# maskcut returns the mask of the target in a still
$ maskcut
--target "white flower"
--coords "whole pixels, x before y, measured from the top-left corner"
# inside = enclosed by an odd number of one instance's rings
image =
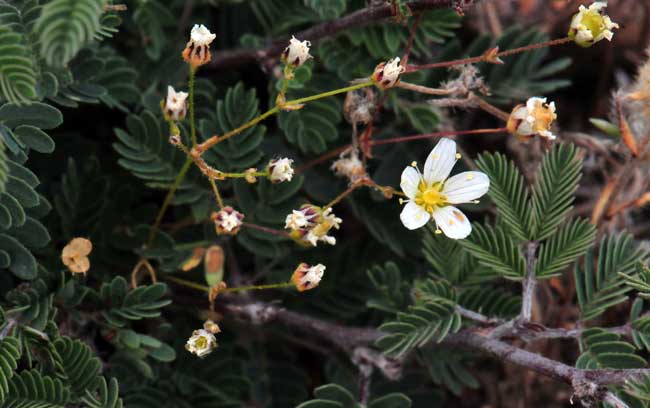
[[[240,213],[229,206],[227,206],[217,212],[213,213],[211,217],[215,225],[217,234],[222,234],[235,235],[239,230],[243,224],[244,214]]]
[[[181,121],[185,118],[187,111],[187,103],[188,93],[184,92],[176,92],[172,86],[168,86],[167,96],[163,103],[163,110],[166,117],[169,120]]]
[[[276,183],[286,181],[291,181],[294,174],[294,170],[292,167],[293,160],[286,158],[282,158],[280,159],[275,159],[270,161],[268,167],[269,174],[269,178],[272,182]]]
[[[210,32],[208,28],[203,25],[199,25],[195,24],[191,31],[191,41],[197,46],[209,46],[213,42],[216,37],[216,35]]]
[[[311,43],[308,41],[301,41],[292,36],[289,45],[285,49],[282,54],[282,58],[286,64],[290,65],[295,68],[299,67],[312,57],[309,53]]]
[[[291,214],[287,215],[285,222],[285,228],[292,230],[291,235],[296,242],[316,246],[319,241],[334,245],[336,244],[336,239],[328,234],[332,228],[339,229],[342,219],[335,216],[330,208],[323,209],[317,206],[310,204],[305,204],[298,210],[293,210]]]
[[[292,210],[291,214],[287,215],[285,222],[285,228],[293,230],[299,230],[309,225],[310,222],[306,214],[302,211],[296,210]]]
[[[398,56],[386,62],[379,63],[375,69],[371,77],[377,86],[383,89],[391,88],[396,85],[400,78],[401,73],[406,69],[403,66],[399,65],[400,59]]]
[[[578,13],[573,16],[570,27],[569,33],[569,37],[579,45],[585,47],[589,47],[603,39],[611,40],[613,36],[613,29],[618,29],[619,25],[611,21],[610,16],[604,15],[603,10],[607,5],[605,2],[594,2],[588,8],[581,4]]]
[[[202,65],[207,64],[211,59],[211,55],[209,47],[212,42],[216,37],[216,35],[211,33],[204,25],[194,25],[191,31],[190,39],[182,53],[183,59],[195,69]]]
[[[347,177],[351,182],[354,182],[365,176],[366,172],[362,162],[358,156],[358,151],[355,149],[348,154],[344,153],[339,156],[339,159],[332,164],[331,168],[337,176]]]
[[[311,266],[305,263],[301,263],[294,272],[291,279],[298,291],[303,291],[315,288],[321,280],[324,274],[326,268],[323,264],[318,264],[314,266]]]
[[[489,188],[489,179],[485,173],[474,171],[464,172],[451,177],[449,175],[458,158],[456,151],[456,143],[452,140],[443,137],[431,152],[426,160],[423,173],[420,173],[414,163],[403,171],[400,186],[408,199],[400,215],[400,219],[406,228],[413,230],[423,226],[433,217],[438,227],[447,237],[454,239],[464,239],[471,233],[472,227],[466,216],[453,205],[472,202],[485,194]]]
[[[556,111],[556,107],[554,102],[546,103],[546,98],[533,97],[528,99],[526,105],[519,105],[514,108],[507,123],[507,127],[510,132],[516,136],[524,140],[531,138],[535,135],[539,135],[549,140],[554,140],[556,137],[550,130],[553,121],[557,118]]]
[[[217,347],[217,343],[216,339],[214,335],[208,331],[203,329],[193,331],[192,335],[186,343],[185,347],[190,353],[194,354],[199,357],[203,358],[209,354]]]

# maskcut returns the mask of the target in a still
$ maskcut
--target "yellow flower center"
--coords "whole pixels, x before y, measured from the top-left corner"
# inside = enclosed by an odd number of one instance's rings
[[[592,34],[594,38],[598,37],[606,29],[606,25],[603,16],[597,11],[589,11],[584,14],[581,22]]]
[[[202,336],[198,338],[195,343],[195,347],[198,349],[203,349],[207,348],[208,342],[208,340],[204,337]]]
[[[538,132],[550,129],[552,122],[556,119],[557,115],[550,109],[548,105],[538,101],[531,115],[535,118],[534,131]]]
[[[427,212],[432,213],[436,208],[444,206],[446,203],[447,197],[442,192],[442,183],[435,183],[431,186],[427,186],[424,182],[420,182],[418,189],[418,192],[415,198],[415,203],[424,208]]]

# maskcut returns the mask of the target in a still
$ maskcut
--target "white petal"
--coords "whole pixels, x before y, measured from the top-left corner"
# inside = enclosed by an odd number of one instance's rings
[[[448,237],[452,239],[464,239],[470,234],[472,229],[471,224],[465,215],[455,207],[451,206],[447,206],[438,209],[432,213],[433,217],[439,229]]]
[[[467,172],[460,173],[448,179],[445,184],[442,192],[446,197],[448,202],[452,204],[457,204],[470,202],[479,198],[485,194],[488,190],[490,185],[488,176],[484,173],[476,171],[469,171]]]
[[[413,199],[416,195],[418,191],[418,187],[420,182],[420,176],[417,170],[411,166],[405,168],[401,176],[400,186],[402,190],[408,198]]]
[[[408,202],[404,207],[400,215],[400,218],[405,227],[410,230],[414,230],[419,228],[425,225],[430,219],[430,214],[425,211],[424,209],[413,202]]]
[[[456,145],[455,141],[446,138],[442,138],[430,153],[425,163],[423,176],[426,183],[430,185],[436,182],[442,182],[448,177],[457,160],[456,157]]]

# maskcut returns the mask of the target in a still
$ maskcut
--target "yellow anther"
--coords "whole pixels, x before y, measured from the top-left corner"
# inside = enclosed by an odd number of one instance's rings
[[[435,232],[435,234],[442,234],[442,231],[440,229],[436,229]]]
[[[461,159],[462,155],[460,153],[456,153],[455,158],[457,159]]]
[[[417,167],[417,163],[418,162],[414,161],[412,163],[411,161],[411,166],[413,167]]]

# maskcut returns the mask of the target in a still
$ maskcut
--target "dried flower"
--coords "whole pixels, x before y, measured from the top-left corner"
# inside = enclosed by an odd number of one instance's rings
[[[191,256],[187,259],[181,264],[181,270],[186,272],[191,270],[197,267],[201,262],[205,253],[205,249],[200,247],[196,247],[192,252]]]
[[[93,246],[90,240],[83,238],[73,238],[63,249],[61,255],[61,259],[64,265],[66,265],[72,273],[81,273],[86,274],[90,267],[90,262],[88,256],[92,250]]]
[[[184,92],[176,92],[172,86],[168,86],[167,96],[163,103],[162,107],[165,119],[168,121],[174,120],[175,121],[182,121],[186,116],[188,104],[187,97],[188,99],[188,93]]]
[[[337,176],[345,177],[349,179],[352,183],[366,176],[366,171],[361,160],[359,158],[357,149],[353,149],[348,153],[342,153],[336,161],[332,164],[331,168]]]
[[[405,169],[402,174],[400,186],[407,197],[406,204],[401,213],[400,218],[405,227],[412,230],[422,227],[433,217],[437,225],[447,237],[454,239],[464,239],[471,233],[472,227],[466,216],[452,205],[472,202],[485,194],[489,188],[489,179],[485,173],[474,171],[463,172],[452,177],[448,177],[458,158],[456,151],[456,143],[452,140],[443,138],[433,149],[426,160],[423,173],[418,170],[415,163]]]
[[[324,274],[326,268],[323,264],[318,264],[314,266],[311,266],[305,263],[301,263],[296,269],[291,277],[291,281],[296,286],[297,290],[301,292],[315,288],[320,282]]]
[[[528,140],[535,135],[541,136],[549,140],[554,140],[556,137],[550,130],[552,123],[557,117],[555,103],[546,103],[546,98],[533,97],[527,100],[526,105],[517,105],[513,110],[508,120],[507,125],[508,131],[523,141]]]
[[[210,332],[204,329],[194,330],[191,336],[186,343],[185,348],[191,353],[201,358],[205,357],[213,351],[218,345],[215,336]]]
[[[216,35],[211,33],[204,25],[194,25],[191,31],[191,37],[182,54],[184,60],[194,68],[207,64],[211,59],[211,55],[209,47],[212,42],[216,37]]]
[[[606,3],[597,1],[592,4],[587,9],[584,5],[580,5],[578,13],[574,15],[572,19],[568,36],[578,44],[583,47],[589,47],[603,39],[611,40],[613,36],[613,29],[618,29],[619,25],[611,21],[610,17],[604,14],[603,10],[607,5]]]
[[[308,60],[313,57],[309,54],[311,43],[308,41],[301,41],[292,36],[289,45],[285,49],[282,54],[282,59],[286,64],[292,66],[290,67],[296,68],[304,64]]]
[[[376,105],[376,100],[375,93],[372,88],[363,88],[365,89],[355,90],[347,92],[343,107],[343,113],[345,118],[349,123],[354,124],[360,123],[367,124],[372,120]]]
[[[204,330],[209,332],[213,334],[216,334],[221,332],[221,330],[217,323],[216,323],[212,320],[206,320],[204,323],[203,328]]]
[[[331,208],[323,209],[320,207],[310,204],[305,204],[298,210],[294,210],[286,217],[285,228],[292,230],[291,235],[297,242],[306,245],[316,246],[319,240],[334,246],[337,240],[328,234],[332,228],[339,229],[342,220],[334,215]]]
[[[221,234],[236,235],[239,231],[243,223],[244,215],[229,206],[226,206],[219,211],[212,213],[211,217],[215,225],[217,234]]]
[[[379,63],[375,69],[370,79],[381,89],[387,89],[396,85],[399,81],[401,73],[403,72],[405,68],[399,65],[400,59],[398,56],[386,62]]]
[[[268,166],[269,178],[273,183],[277,183],[285,181],[291,181],[294,174],[294,170],[292,167],[293,160],[286,158],[279,159],[274,159],[270,161]]]

